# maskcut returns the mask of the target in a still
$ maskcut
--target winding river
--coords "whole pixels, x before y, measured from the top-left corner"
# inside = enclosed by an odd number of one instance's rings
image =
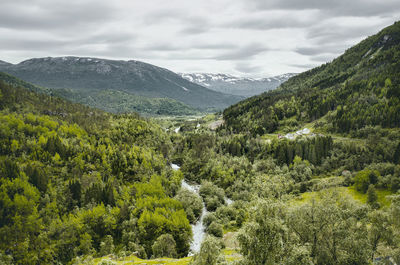
[[[190,246],[190,251],[191,251],[190,255],[192,255],[195,253],[199,252],[201,245],[205,235],[205,229],[203,225],[203,221],[204,217],[207,213],[206,207],[205,206],[203,201],[203,205],[202,212],[199,219],[196,223],[192,225],[193,239]],[[184,180],[182,180],[182,188],[185,188],[192,192],[193,192],[199,195],[199,193],[200,185],[192,185],[188,183]],[[179,166],[175,164],[171,164],[171,168],[174,170],[179,170]]]

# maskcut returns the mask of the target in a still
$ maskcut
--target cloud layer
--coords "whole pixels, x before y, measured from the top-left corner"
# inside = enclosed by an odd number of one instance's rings
[[[195,1],[173,0],[168,1],[160,0],[139,1],[113,0],[2,0],[0,4],[0,33],[3,38],[0,42],[1,60],[16,63],[29,58],[36,57],[73,55],[80,56],[91,56],[115,59],[133,59],[145,61],[179,72],[220,72],[248,76],[257,76],[261,77],[290,72],[300,72],[325,62],[331,60],[362,39],[377,32],[400,18],[400,0],[339,0],[335,1],[315,0],[214,0]]]

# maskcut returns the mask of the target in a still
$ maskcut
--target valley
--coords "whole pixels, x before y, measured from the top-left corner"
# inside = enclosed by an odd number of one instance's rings
[[[0,264],[189,264],[193,265],[232,264],[254,265],[275,264],[379,264],[383,260],[389,264],[400,264],[400,21],[361,41],[331,62],[293,76],[274,89],[245,99],[249,94],[227,95],[195,84],[168,70],[137,61],[121,61],[76,57],[53,57],[29,60],[16,65],[0,62],[0,84]]]

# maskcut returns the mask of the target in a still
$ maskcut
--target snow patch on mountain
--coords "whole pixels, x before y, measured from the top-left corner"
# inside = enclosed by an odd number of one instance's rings
[[[248,97],[262,93],[266,91],[274,89],[287,80],[291,77],[295,76],[297,74],[288,73],[281,75],[271,77],[263,78],[256,78],[242,77],[234,76],[229,74],[213,73],[178,73],[187,80],[206,87],[213,90],[224,93]]]

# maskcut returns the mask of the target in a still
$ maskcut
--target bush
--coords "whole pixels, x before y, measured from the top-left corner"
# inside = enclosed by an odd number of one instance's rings
[[[216,196],[210,196],[205,198],[206,209],[209,211],[214,211],[223,204],[221,202]]]
[[[205,202],[207,209],[207,210],[212,211],[219,207],[220,205],[224,204],[225,200],[225,195],[224,190],[218,187],[212,183],[208,181],[203,181],[199,192],[200,194],[203,198]]]
[[[370,184],[375,184],[378,182],[380,175],[380,173],[378,171],[374,170],[374,171],[366,169],[357,173],[354,179],[355,184],[355,188],[359,191],[366,193]]]
[[[222,237],[223,235],[223,230],[221,225],[215,221],[213,221],[208,227],[206,230],[207,233],[216,237]]]
[[[217,221],[217,217],[216,217],[215,213],[208,213],[203,219],[203,225],[207,228],[212,222]]]
[[[223,258],[220,254],[221,250],[221,245],[218,239],[212,236],[207,236],[201,245],[200,252],[194,256],[190,264],[191,265],[213,265],[220,264],[224,262]]]
[[[103,256],[113,253],[114,249],[113,239],[111,235],[107,235],[105,239],[105,240],[100,243],[100,255]]]
[[[370,184],[368,188],[367,195],[367,202],[368,204],[376,206],[376,201],[377,203],[378,198],[375,188],[373,184]]]
[[[157,238],[157,239],[152,246],[153,254],[154,258],[163,257],[167,257],[174,258],[177,256],[176,247],[176,243],[173,237],[169,234],[164,234]]]
[[[195,223],[201,214],[202,212],[203,205],[201,197],[194,193],[186,189],[181,189],[177,194],[175,198],[176,199],[181,202],[187,215],[187,217],[190,223]]]

